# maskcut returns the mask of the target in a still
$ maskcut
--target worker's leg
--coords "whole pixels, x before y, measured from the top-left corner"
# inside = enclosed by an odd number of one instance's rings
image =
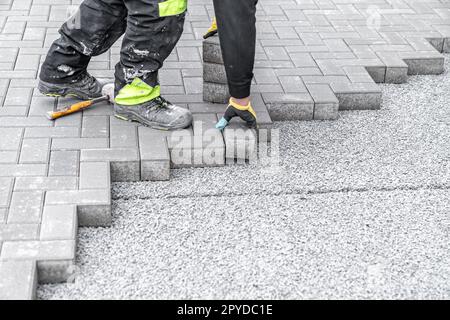
[[[160,13],[160,5],[163,0],[124,0],[128,10],[129,14],[127,21],[127,28],[122,46],[120,62],[116,66],[116,91],[119,92],[123,87],[128,86],[136,79],[140,79],[151,87],[158,88],[158,71],[162,66],[164,61],[170,54],[181,36],[183,30],[187,0],[177,0],[165,1],[173,3],[172,11],[164,12]]]
[[[182,34],[187,6],[187,0],[124,0],[129,13],[127,20],[127,28],[122,46],[120,62],[116,65],[116,91],[115,106],[116,116],[123,119],[138,121],[149,126],[168,129],[174,129],[189,126],[192,120],[191,114],[185,109],[173,105],[169,102],[160,97],[160,88],[158,80],[158,70],[162,67],[165,60],[171,53]]]
[[[98,91],[99,87],[94,78],[87,75],[86,69],[92,57],[102,54],[110,48],[125,31],[127,11],[123,0],[85,0],[80,6],[79,11],[60,28],[61,37],[52,44],[41,70],[40,77],[41,81],[39,89],[47,94],[64,95],[71,91],[93,91]],[[79,92],[81,96],[85,92]],[[73,89],[68,89],[71,85]]]
[[[227,74],[231,96],[237,99],[242,99],[250,96],[251,83],[253,78],[253,73],[255,54],[256,32],[256,16],[255,18],[257,0],[214,0],[214,5],[224,62]]]
[[[256,115],[251,106],[250,100],[251,84],[253,77],[253,72],[255,56],[256,36],[256,10],[257,0],[214,0],[214,5],[223,57],[231,96],[230,104],[224,116],[216,127],[223,129],[233,117],[238,116],[245,120],[250,127],[256,126]]]

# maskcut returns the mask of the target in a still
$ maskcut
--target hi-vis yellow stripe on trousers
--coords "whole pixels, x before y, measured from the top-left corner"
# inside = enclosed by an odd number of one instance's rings
[[[167,0],[159,3],[159,13],[160,17],[164,17],[178,15],[184,13],[187,9],[187,0]]]

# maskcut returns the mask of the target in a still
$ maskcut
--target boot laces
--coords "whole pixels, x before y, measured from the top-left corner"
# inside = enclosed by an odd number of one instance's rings
[[[146,107],[146,115],[149,116],[151,112],[155,115],[168,111],[168,107],[172,104],[171,103],[167,101],[167,100],[160,96],[152,100],[152,103],[147,106]]]
[[[166,108],[170,106],[171,104],[171,103],[161,96],[160,96],[156,98],[155,99],[157,103],[158,103],[160,108]]]
[[[83,74],[82,73],[80,80],[80,82],[84,83],[90,90],[95,88],[95,87],[97,83],[96,79],[88,73],[87,72]]]

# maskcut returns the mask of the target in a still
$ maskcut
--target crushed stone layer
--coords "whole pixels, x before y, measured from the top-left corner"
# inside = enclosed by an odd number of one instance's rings
[[[127,201],[118,199],[114,205],[114,223],[111,229],[82,229],[80,233],[79,254],[80,275],[74,284],[41,287],[40,298],[67,299],[222,299],[371,298],[450,298],[450,255],[448,249],[448,226],[449,190],[421,190],[413,191],[331,193],[333,194],[272,196],[250,195],[231,198],[226,197],[157,199]]]

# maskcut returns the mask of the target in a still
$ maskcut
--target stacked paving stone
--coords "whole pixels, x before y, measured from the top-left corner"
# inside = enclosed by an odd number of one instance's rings
[[[253,130],[247,129],[242,121],[233,118],[230,126],[225,130],[224,135],[227,151],[226,157],[227,161],[236,162],[245,162],[242,160],[251,160],[257,158],[257,149],[258,141],[264,143],[269,143],[271,136],[272,119],[269,114],[265,103],[261,95],[256,93],[252,98],[252,103],[258,118],[258,130]],[[228,103],[230,96],[227,82],[227,78],[218,36],[217,35],[203,41],[203,100],[206,102],[219,104],[223,105]],[[219,119],[223,116],[223,112],[217,115]]]
[[[230,97],[230,95],[227,83],[227,78],[220,45],[219,37],[217,35],[206,39],[203,43],[203,97],[206,102],[226,104]]]
[[[0,0],[0,295],[0,299],[30,299],[34,297],[36,284],[70,281],[75,270],[76,232],[78,226],[105,226],[111,223],[111,200],[110,189],[112,181],[169,180],[171,168],[221,166],[230,161],[250,159],[255,156],[256,143],[267,131],[250,131],[236,120],[222,133],[212,127],[224,111],[224,105],[203,102],[203,86],[202,35],[213,14],[210,0],[197,0],[191,5],[185,33],[173,54],[168,59],[160,76],[164,95],[171,101],[191,110],[196,120],[192,128],[173,133],[160,132],[113,118],[111,106],[105,104],[53,122],[45,118],[45,113],[73,102],[65,99],[54,100],[42,96],[36,91],[38,69],[61,24],[67,17],[67,7],[81,1],[61,0]],[[381,95],[377,82],[402,83],[409,74],[436,74],[443,71],[443,58],[440,52],[450,52],[450,4],[447,0],[409,1],[367,0],[301,0],[261,0],[258,9],[258,36],[253,101],[262,129],[270,129],[273,120],[288,120],[335,119],[337,110],[376,109],[380,107]],[[120,42],[107,53],[93,59],[89,71],[97,77],[111,77],[120,52]]]

